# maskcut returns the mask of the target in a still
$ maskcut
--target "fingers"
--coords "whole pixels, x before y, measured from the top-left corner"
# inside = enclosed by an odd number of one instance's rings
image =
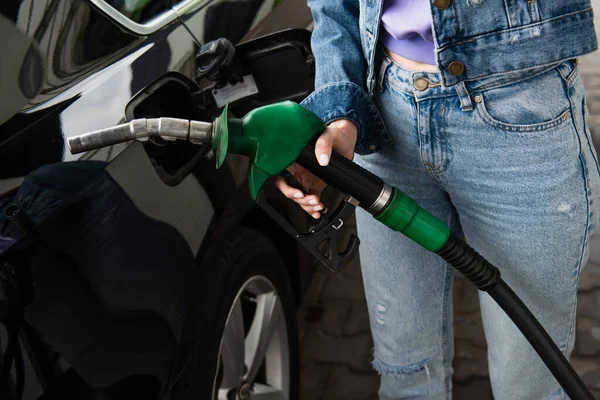
[[[278,176],[275,180],[274,184],[284,195],[286,197],[294,201],[300,205],[305,212],[309,213],[312,217],[316,219],[320,218],[320,211],[324,210],[324,205],[319,201],[319,197],[315,194],[305,194],[301,191],[288,185],[282,177]]]
[[[332,148],[347,158],[352,159],[357,138],[357,128],[351,121],[345,120],[338,120],[331,123],[320,136],[315,145],[315,155],[320,165],[323,166],[327,166],[331,158]]]
[[[301,205],[302,209],[316,219],[319,219],[321,215],[320,211],[324,209],[323,205],[316,200],[313,199],[314,202],[306,205]],[[316,205],[313,203],[317,203]]]
[[[328,165],[331,155],[333,146],[336,140],[339,135],[338,129],[334,128],[328,127],[318,139],[315,145],[315,155],[320,165],[324,166]]]
[[[285,196],[290,199],[296,200],[304,198],[304,194],[301,190],[294,188],[288,185],[286,181],[279,175],[275,180],[274,184],[283,194]]]

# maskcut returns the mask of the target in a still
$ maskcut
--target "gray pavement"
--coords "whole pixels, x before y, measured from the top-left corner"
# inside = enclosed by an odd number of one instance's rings
[[[317,272],[298,315],[300,329],[302,378],[301,400],[364,400],[377,399],[379,379],[371,367],[372,355],[372,344],[359,262],[357,258],[341,273],[332,275],[323,268]],[[486,345],[482,327],[476,290],[463,277],[456,277],[454,289],[454,326],[455,332],[454,399],[492,399],[487,366]],[[600,400],[600,234],[590,239],[590,260],[582,272],[578,298],[577,338],[574,353],[571,360],[572,364],[596,397]],[[587,102],[590,113],[589,124],[598,149],[600,142],[600,51],[580,58],[580,70],[587,93]],[[596,10],[596,28],[600,28],[600,0],[591,0]],[[351,231],[356,228],[351,225],[347,228]]]

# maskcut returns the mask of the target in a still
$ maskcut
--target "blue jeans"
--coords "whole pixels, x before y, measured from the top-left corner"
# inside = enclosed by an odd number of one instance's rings
[[[392,144],[373,154],[356,157],[358,163],[414,198],[420,205],[444,221],[480,253],[501,270],[502,276],[528,306],[567,357],[573,349],[578,281],[582,266],[586,264],[588,238],[598,227],[600,178],[597,159],[585,118],[584,92],[575,60],[513,75],[503,75],[443,89],[438,74],[405,70],[385,55],[380,55],[379,78],[374,100],[390,132]],[[381,224],[363,210],[357,213],[359,235],[362,241],[360,256],[374,342],[374,367],[381,374],[380,399],[447,399],[451,397],[453,347],[452,300],[453,270],[443,260]],[[491,384],[496,399],[567,399],[563,391],[521,333],[488,295],[480,292],[481,310],[487,342]]]

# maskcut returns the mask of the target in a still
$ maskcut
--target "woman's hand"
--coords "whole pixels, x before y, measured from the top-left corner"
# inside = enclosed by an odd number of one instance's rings
[[[277,177],[275,181],[275,185],[286,197],[295,201],[308,213],[315,219],[320,218],[320,211],[325,208],[319,199],[322,191],[325,188],[326,184],[296,162],[287,169],[300,183],[309,192],[303,194],[301,190],[289,186],[281,176]],[[341,119],[330,123],[318,139],[315,145],[315,155],[320,165],[324,166],[328,165],[331,155],[332,149],[349,159],[352,159],[357,139],[357,129],[353,122],[345,119]]]

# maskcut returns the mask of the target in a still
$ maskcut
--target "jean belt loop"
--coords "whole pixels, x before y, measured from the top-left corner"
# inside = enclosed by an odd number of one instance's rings
[[[464,81],[459,82],[461,83],[456,84],[456,91],[458,96],[460,100],[461,108],[464,111],[472,111],[473,109],[471,98],[468,92]]]
[[[378,88],[382,93],[386,74],[387,70],[391,63],[391,61],[388,57],[384,56],[381,56],[381,62],[378,73],[377,80],[377,84]]]
[[[568,78],[572,71],[576,68],[577,64],[573,59],[571,59],[565,61],[561,63],[556,67],[558,71],[565,80]]]

